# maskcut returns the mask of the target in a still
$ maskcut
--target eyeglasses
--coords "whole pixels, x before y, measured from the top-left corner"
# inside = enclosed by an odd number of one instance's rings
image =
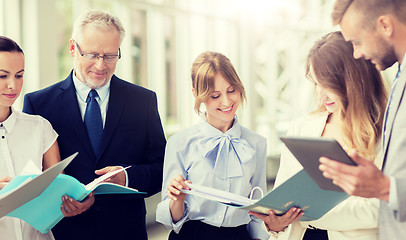
[[[85,60],[91,62],[96,62],[100,59],[98,58],[102,58],[104,63],[109,64],[111,64],[117,62],[121,57],[121,51],[119,47],[118,54],[119,55],[104,55],[102,56],[98,54],[90,53],[83,53],[80,48],[76,41],[74,41],[77,48],[81,56],[84,57]]]

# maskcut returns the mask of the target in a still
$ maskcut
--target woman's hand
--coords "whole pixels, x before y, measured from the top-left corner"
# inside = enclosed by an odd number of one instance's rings
[[[10,182],[13,178],[8,176],[0,178],[0,190]]]
[[[249,211],[251,212],[248,213],[259,218],[264,221],[264,222],[268,229],[275,232],[279,232],[284,230],[293,222],[297,220],[299,220],[299,218],[303,216],[304,212],[302,212],[300,208],[292,207],[290,210],[283,215],[280,216],[276,215],[274,211],[270,210],[268,215],[254,212]]]
[[[186,180],[183,176],[179,175],[177,175],[171,180],[169,185],[167,187],[167,196],[171,199],[170,204],[169,204],[173,222],[175,222],[175,223],[181,219],[183,215],[184,211],[184,202],[187,194],[181,192],[182,189],[185,189],[190,190],[190,189],[185,182]]]
[[[186,180],[183,176],[179,175],[176,175],[171,181],[167,188],[168,192],[167,191],[167,195],[171,200],[175,201],[179,201],[178,200],[183,202],[184,201],[187,194],[181,192],[180,190],[184,189],[191,190],[185,182]]]

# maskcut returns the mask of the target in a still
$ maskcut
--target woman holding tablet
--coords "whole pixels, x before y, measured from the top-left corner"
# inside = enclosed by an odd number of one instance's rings
[[[287,135],[293,136],[334,138],[345,150],[355,148],[361,156],[373,159],[382,159],[376,156],[380,153],[380,140],[387,97],[387,93],[382,77],[371,62],[363,59],[353,59],[353,49],[351,43],[345,41],[341,32],[334,32],[324,36],[314,44],[308,55],[306,65],[306,74],[313,81],[319,101],[318,109],[306,116],[297,119],[293,121]],[[311,222],[300,222],[297,217],[286,214],[282,216],[253,214],[263,219],[271,235],[271,238],[301,240],[299,239],[362,240],[371,240],[378,239],[378,222],[379,200],[351,196],[319,219]],[[279,170],[276,179],[275,186],[279,185],[301,170],[302,166],[286,148],[282,152]],[[379,168],[382,163],[374,162]]]

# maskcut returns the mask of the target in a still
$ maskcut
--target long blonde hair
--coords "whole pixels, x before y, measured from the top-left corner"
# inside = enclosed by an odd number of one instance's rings
[[[382,132],[383,120],[387,99],[387,91],[381,75],[375,67],[370,61],[362,59],[354,59],[352,54],[353,50],[352,44],[344,40],[341,32],[333,32],[324,36],[314,44],[308,55],[306,63],[306,74],[310,75],[310,68],[312,67],[315,75],[321,86],[339,96],[342,106],[339,115],[342,121],[342,131],[344,144],[349,147],[357,149],[360,155],[367,157],[375,157],[375,146],[379,142]],[[317,111],[327,111],[324,105],[321,103]]]

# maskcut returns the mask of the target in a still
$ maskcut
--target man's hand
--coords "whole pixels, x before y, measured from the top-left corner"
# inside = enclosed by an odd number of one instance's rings
[[[70,217],[75,216],[82,213],[88,209],[92,206],[95,200],[93,191],[81,202],[77,201],[74,199],[66,195],[61,198],[63,202],[61,206],[61,210],[64,216],[66,217]]]
[[[126,175],[124,171],[123,171],[119,173],[106,180],[105,181],[105,182],[109,182],[125,186],[126,182]],[[103,175],[109,172],[117,170],[122,168],[124,167],[118,166],[109,166],[102,169],[97,170],[94,172],[98,175]]]
[[[353,166],[342,163],[323,157],[320,158],[320,164],[319,168],[325,177],[333,180],[333,183],[337,185],[350,195],[359,196],[369,198],[376,198],[387,201],[389,200],[390,179],[381,172],[375,165],[373,161],[363,158],[357,154],[355,150],[352,150],[349,155],[359,166]]]

